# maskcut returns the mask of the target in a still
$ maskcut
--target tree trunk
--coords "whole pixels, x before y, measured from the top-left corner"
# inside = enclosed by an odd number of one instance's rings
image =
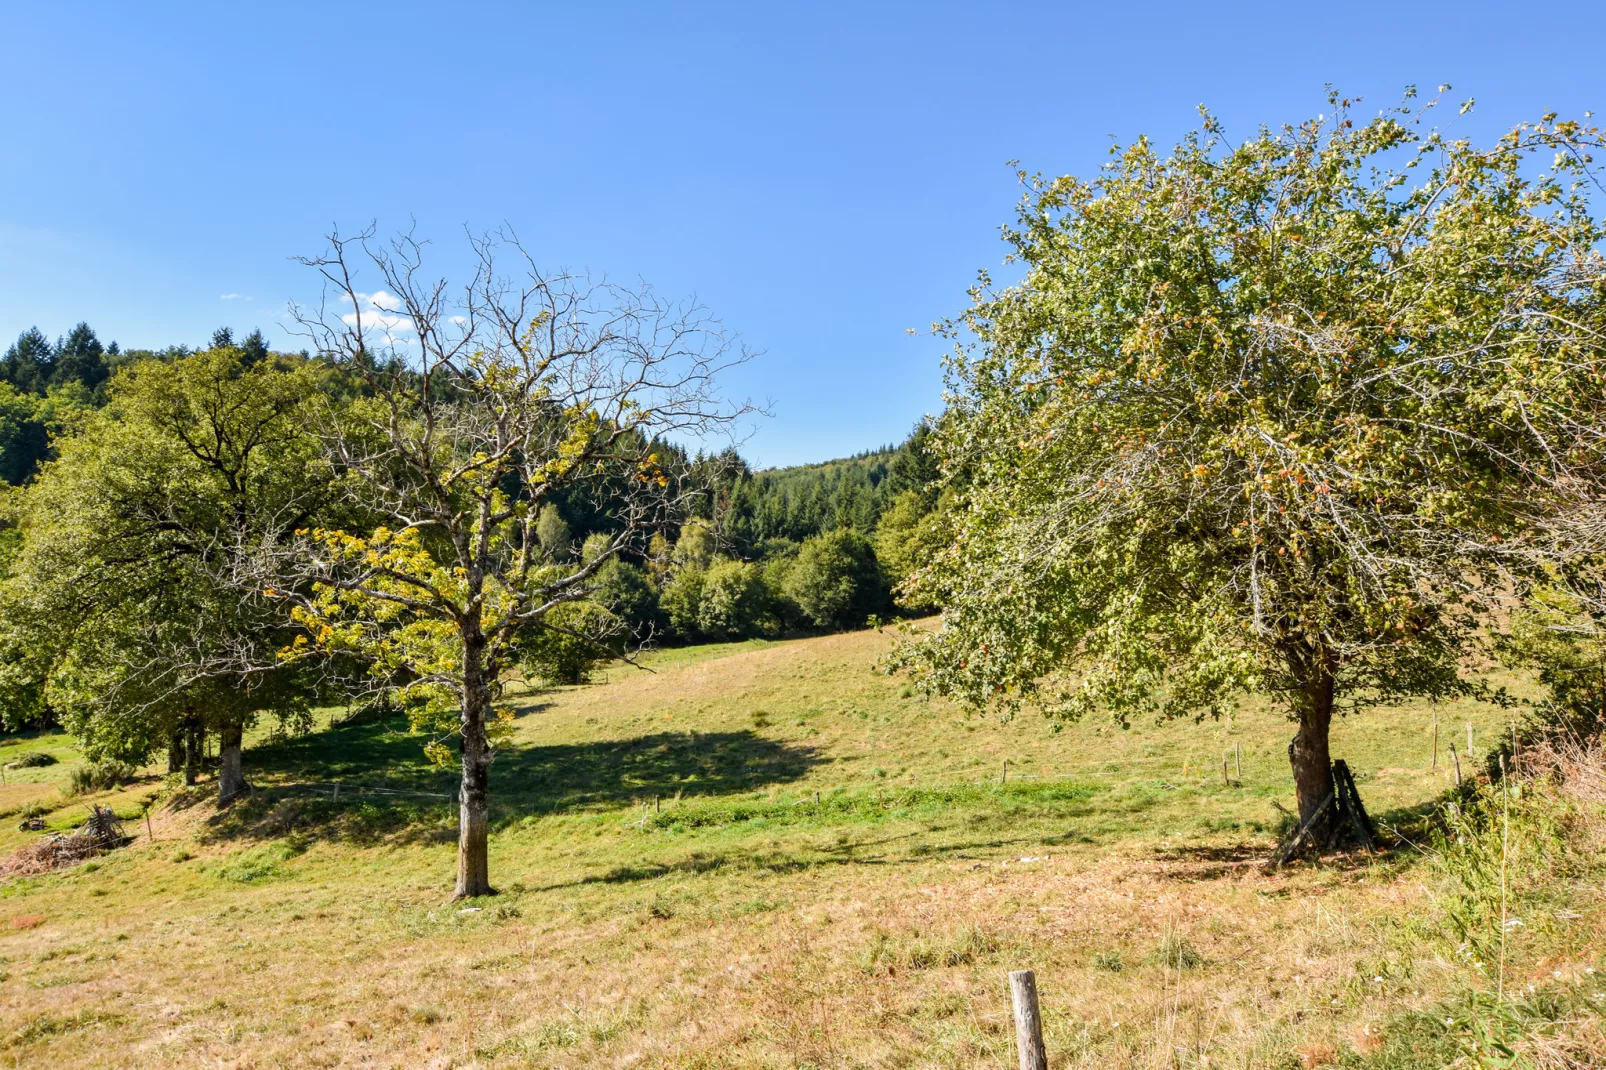
[[[176,729],[170,737],[168,751],[168,774],[176,774],[186,766],[186,750],[184,740],[184,734],[182,729]]]
[[[1299,729],[1288,747],[1301,826],[1310,822],[1333,793],[1334,787],[1329,748],[1329,737],[1334,701],[1334,678],[1330,671],[1321,668],[1309,683],[1298,706]],[[1316,842],[1324,841],[1328,819],[1324,817],[1311,831]]]
[[[220,729],[219,803],[226,802],[247,789],[242,767],[243,726],[240,722],[230,722]]]
[[[458,871],[454,899],[497,894],[488,881],[488,800],[490,748],[486,733],[486,717],[489,711],[490,693],[483,662],[484,640],[470,636],[464,645],[464,693],[461,720],[461,769]]]
[[[204,737],[204,729],[192,714],[186,718],[185,732],[186,746],[184,774],[185,785],[193,785],[197,782],[202,762],[202,752]]]

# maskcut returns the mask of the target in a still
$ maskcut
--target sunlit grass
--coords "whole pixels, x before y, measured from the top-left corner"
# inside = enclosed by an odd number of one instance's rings
[[[1003,971],[1028,964],[1038,970],[1052,1051],[1073,1066],[1297,1066],[1301,1050],[1348,1050],[1359,1031],[1461,985],[1456,967],[1401,923],[1429,909],[1427,881],[1412,853],[1268,875],[1260,867],[1292,802],[1285,753],[1291,727],[1277,711],[1255,706],[1228,723],[1065,726],[970,717],[873,670],[889,638],[872,632],[793,642],[732,644],[652,654],[653,673],[619,666],[597,685],[520,695],[514,742],[493,766],[492,876],[501,896],[447,906],[456,843],[451,771],[430,767],[404,722],[347,725],[285,740],[254,732],[245,760],[255,794],[218,815],[202,787],[153,813],[151,843],[138,812],[159,781],[66,801],[58,788],[76,758],[65,738],[41,735],[7,747],[51,747],[63,760],[6,786],[1,807],[45,804],[52,827],[70,826],[91,802],[117,806],[141,839],[95,865],[0,885],[0,1064],[126,1065],[133,1051],[150,1064],[590,1066],[997,1066],[1011,1057]],[[1450,786],[1451,768],[1428,753],[1434,708],[1424,704],[1365,715],[1337,726],[1333,752],[1355,768],[1370,808],[1385,822],[1405,821]],[[1441,747],[1470,720],[1480,752],[1510,714],[1490,707],[1449,703],[1439,709]],[[1597,905],[1582,908],[1557,962],[1592,963],[1600,919]],[[1378,963],[1421,955],[1410,973],[1372,984]],[[1197,959],[1178,972],[1165,952],[1185,945]],[[32,838],[6,821],[5,849]],[[12,929],[5,917],[45,919]]]

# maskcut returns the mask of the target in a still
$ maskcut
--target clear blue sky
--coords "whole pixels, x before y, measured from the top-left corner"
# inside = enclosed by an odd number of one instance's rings
[[[1044,171],[1091,173],[1114,137],[1177,138],[1206,102],[1236,131],[1320,112],[1324,82],[1383,107],[1409,82],[1478,98],[1471,129],[1487,135],[1547,109],[1606,111],[1606,3],[1486,4],[882,4],[73,3],[62,0],[0,5],[0,140],[0,340],[35,324],[54,337],[81,319],[126,347],[203,342],[215,326],[262,327],[273,345],[292,347],[281,321],[286,300],[315,294],[313,279],[288,258],[317,251],[329,225],[417,226],[438,241],[449,272],[463,229],[512,224],[543,263],[649,280],[668,295],[696,294],[763,357],[729,385],[774,405],[745,450],[763,466],[826,459],[901,438],[920,415],[940,406],[939,343],[904,331],[960,309],[976,269],[1000,262],[998,231],[1019,194],[1006,160]]]

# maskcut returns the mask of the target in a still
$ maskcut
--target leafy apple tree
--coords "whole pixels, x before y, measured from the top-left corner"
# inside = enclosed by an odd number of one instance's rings
[[[1406,104],[1368,119],[1336,96],[1326,116],[1230,143],[1213,117],[1166,155],[1144,139],[1116,149],[1096,179],[1027,177],[1017,224],[1004,232],[1020,282],[998,287],[983,275],[967,312],[950,324],[949,406],[933,438],[957,504],[949,544],[908,582],[907,596],[942,607],[942,629],[909,637],[894,660],[929,690],[1011,710],[1027,704],[1062,718],[1106,707],[1123,722],[1135,713],[1218,718],[1249,692],[1271,695],[1298,725],[1289,752],[1301,820],[1315,819],[1333,789],[1328,736],[1335,715],[1412,696],[1465,696],[1479,685],[1464,669],[1492,613],[1542,565],[1546,519],[1599,495],[1606,350],[1606,277],[1591,194],[1599,195],[1598,130],[1547,116],[1482,147],[1432,128],[1407,93]]]

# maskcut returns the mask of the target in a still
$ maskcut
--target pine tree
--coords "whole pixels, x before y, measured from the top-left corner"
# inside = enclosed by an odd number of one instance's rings
[[[43,393],[54,367],[54,351],[48,339],[37,327],[31,327],[20,335],[15,343],[9,348],[0,364],[0,377],[22,392]]]
[[[79,383],[92,392],[110,377],[104,358],[105,350],[95,333],[86,322],[79,322],[65,338],[59,340],[55,348],[50,384],[55,386]]]

